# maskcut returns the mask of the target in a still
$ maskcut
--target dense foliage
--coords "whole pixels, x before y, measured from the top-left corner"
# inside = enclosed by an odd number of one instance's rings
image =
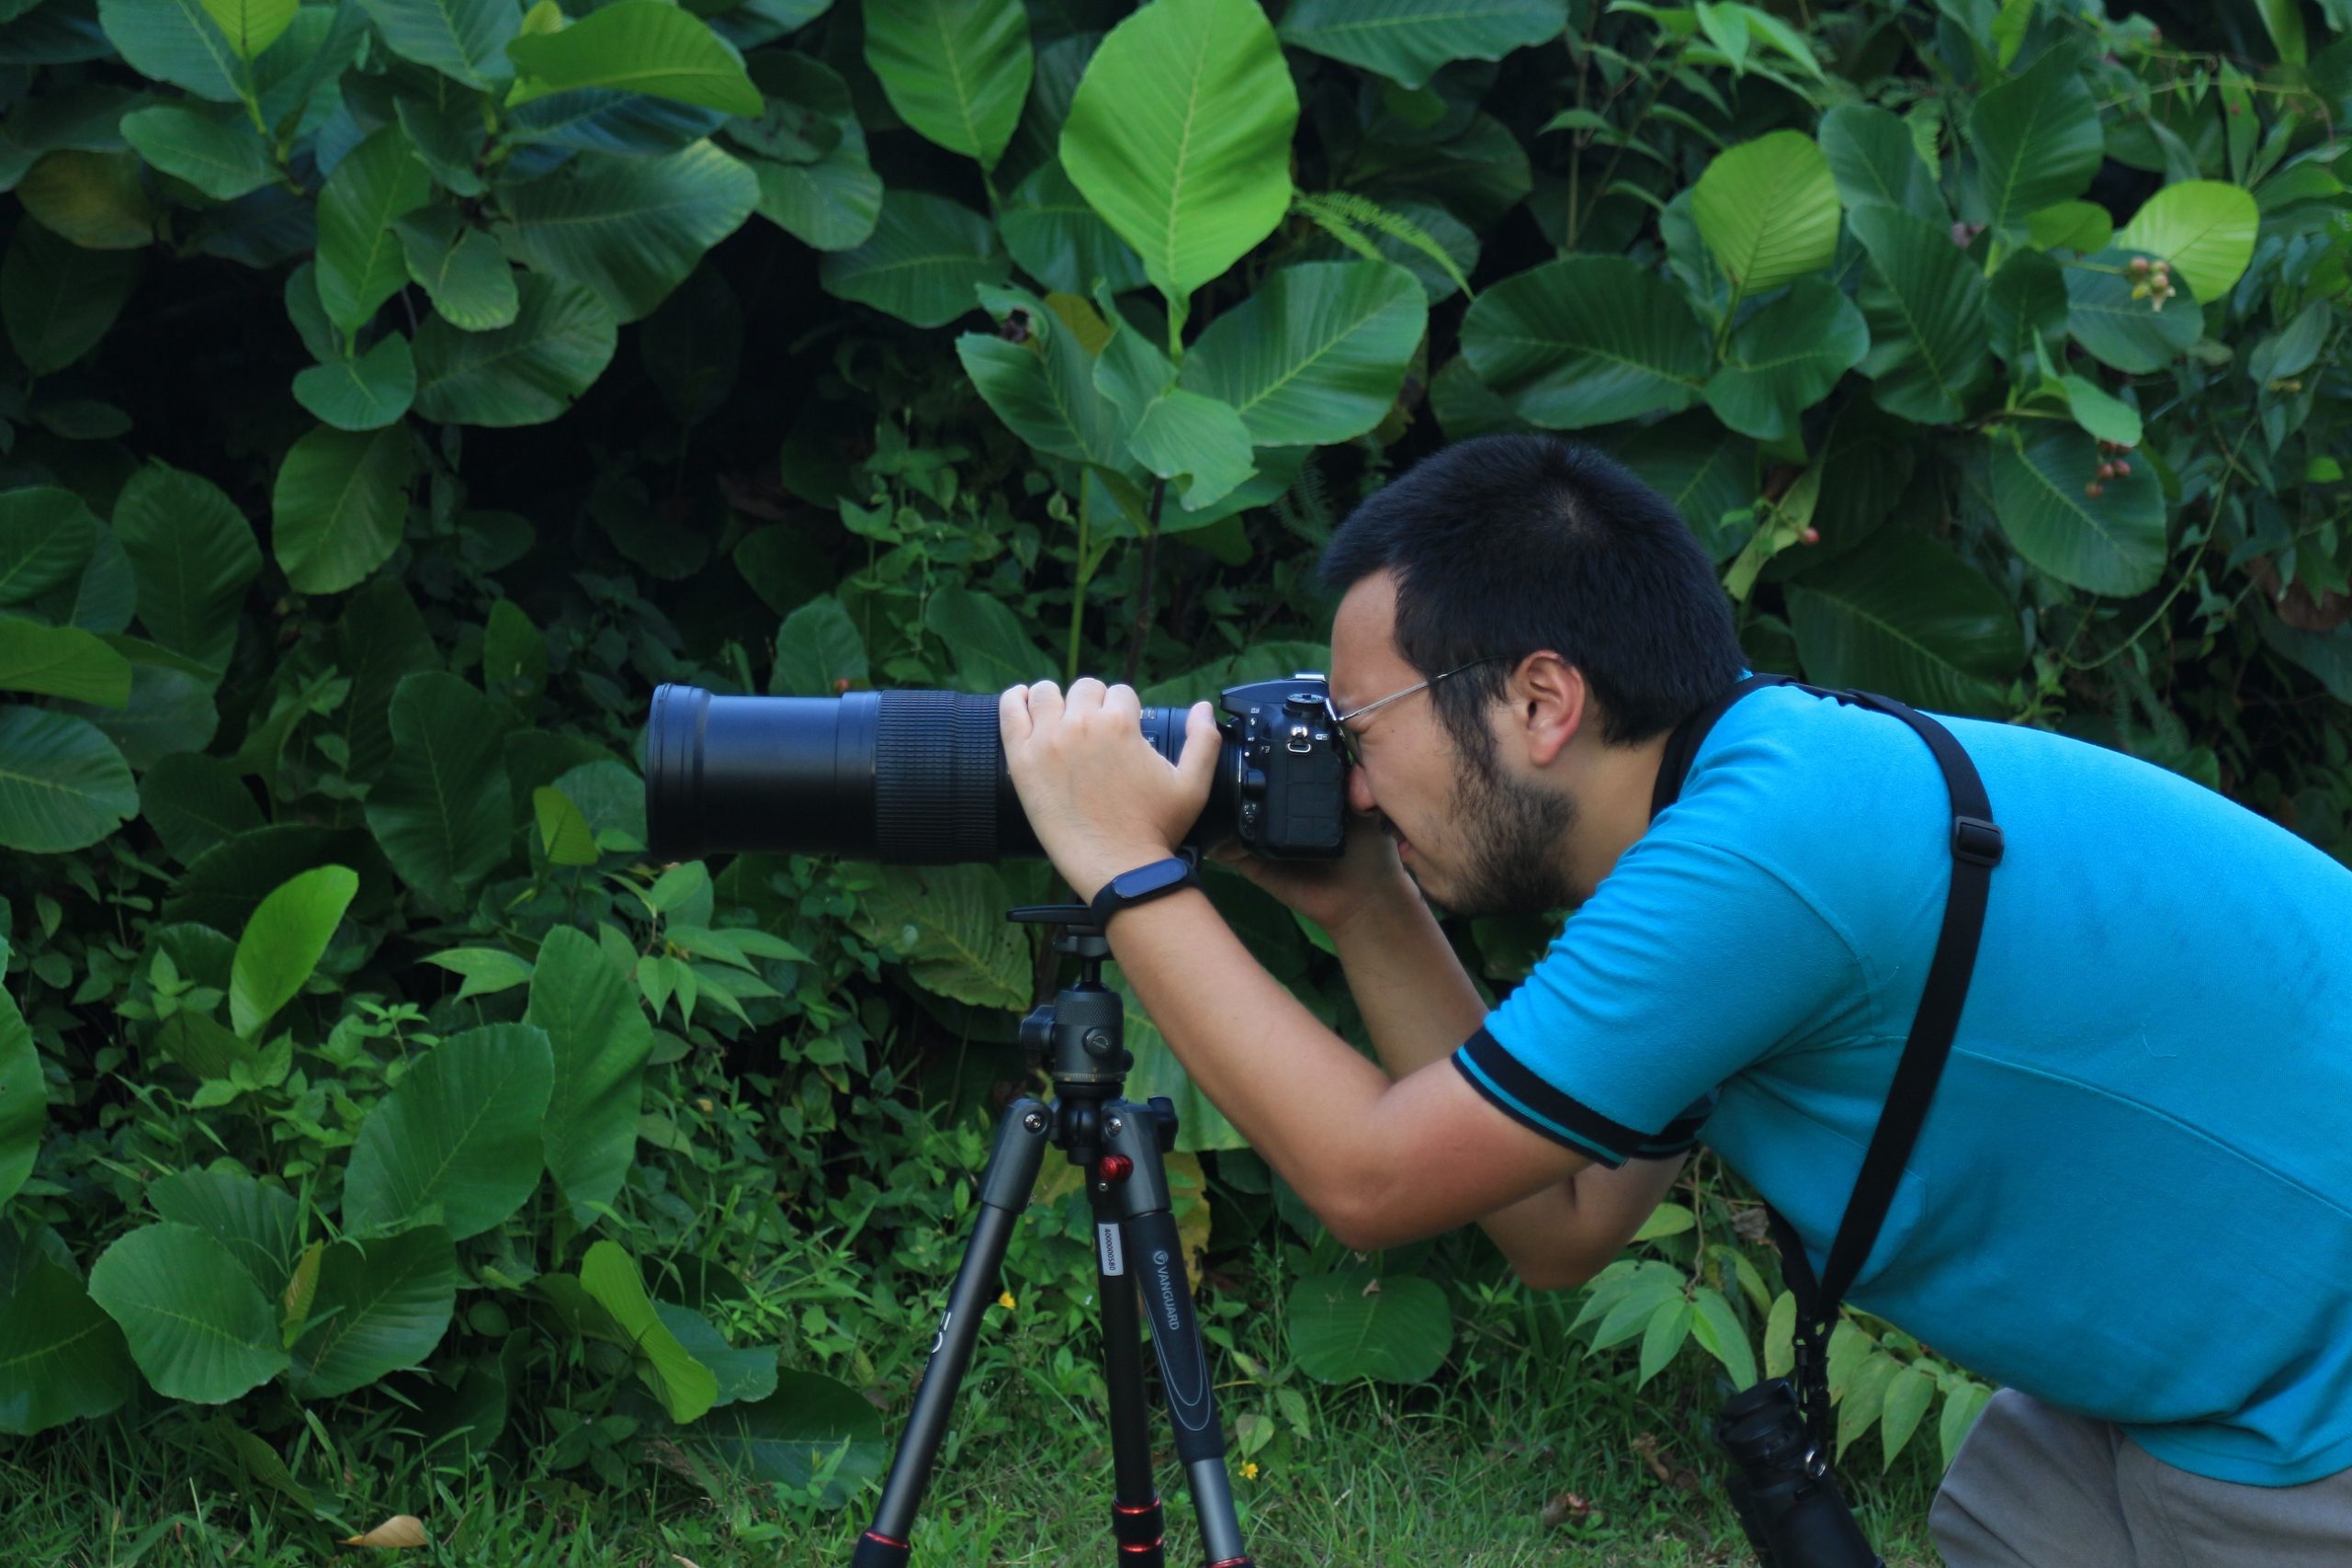
[[[996,1106],[1021,1074],[1012,1027],[1051,973],[1002,908],[1048,894],[1042,864],[910,871],[764,854],[649,864],[637,756],[653,683],[801,694],[1106,673],[1164,703],[1323,660],[1312,555],[1349,501],[1443,438],[1509,427],[1578,432],[1665,489],[1715,553],[1756,664],[2130,748],[2352,854],[2352,542],[2345,537],[2348,211],[2334,128],[2352,108],[2352,9],[2339,0],[2110,18],[2095,0],[1777,6],[1557,0],[0,0],[0,174],[18,196],[0,266],[0,1433],[131,1416],[282,1506],[338,1517],[353,1455],[406,1445],[622,1483],[649,1461],[723,1488],[741,1471],[833,1501],[881,1461],[876,1406],[904,1408]],[[1247,1151],[1131,1010],[1132,1093],[1177,1097],[1186,1221],[1229,1318],[1252,1247],[1284,1259],[1292,1363],[1243,1365],[1232,1404],[1246,1452],[1309,1437],[1295,1378],[1422,1380],[1480,1359],[1453,1330],[1511,1286],[1477,1236],[1350,1259]],[[1788,1310],[1752,1200],[1707,1163],[1565,1321],[1599,1350],[1640,1341],[1629,1378],[1711,1356],[1735,1379],[1786,1364]],[[1947,1453],[1986,1391],[1913,1340],[1864,1318],[1841,1330],[1833,1367],[1846,1441],[1876,1427],[1890,1461],[1935,1407]],[[1094,1399],[1085,1204],[1064,1171],[1018,1235],[1006,1303],[1062,1332],[1042,1375],[1071,1400]],[[1222,873],[1214,894],[1271,969],[1335,1026],[1356,1022],[1323,937]],[[1541,948],[1540,922],[1495,919],[1453,933],[1475,973],[1507,985]]]

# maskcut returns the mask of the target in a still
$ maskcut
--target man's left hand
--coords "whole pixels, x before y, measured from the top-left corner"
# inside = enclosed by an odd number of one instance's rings
[[[1172,766],[1142,737],[1140,700],[1133,688],[1082,677],[1065,694],[1053,681],[1010,688],[1000,696],[1001,731],[1010,775],[1041,845],[1080,899],[1089,899],[1114,875],[1172,853],[1206,807],[1220,743],[1210,703],[1198,703],[1189,711],[1181,761]]]

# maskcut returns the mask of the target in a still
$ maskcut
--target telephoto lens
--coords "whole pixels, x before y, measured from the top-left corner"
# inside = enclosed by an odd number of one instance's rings
[[[1885,1568],[1858,1526],[1802,1416],[1792,1386],[1784,1379],[1770,1379],[1736,1395],[1724,1405],[1715,1424],[1715,1437],[1738,1466],[1729,1483],[1732,1502],[1762,1568]]]
[[[838,698],[716,695],[698,687],[665,683],[655,692],[646,739],[645,774],[650,848],[659,860],[688,860],[716,852],[756,851],[828,852],[899,863],[944,864],[1041,853],[1007,772],[1000,734],[997,696],[923,690],[851,694]],[[1186,709],[1153,706],[1142,709],[1143,736],[1171,762],[1182,753]],[[1225,742],[1205,822],[1235,819],[1240,767],[1238,750]]]

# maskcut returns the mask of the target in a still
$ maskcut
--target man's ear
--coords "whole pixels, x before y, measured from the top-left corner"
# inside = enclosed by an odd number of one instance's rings
[[[1510,691],[1514,705],[1514,723],[1532,765],[1547,767],[1585,728],[1591,715],[1590,690],[1580,670],[1552,650],[1540,650],[1522,660],[1510,676]]]

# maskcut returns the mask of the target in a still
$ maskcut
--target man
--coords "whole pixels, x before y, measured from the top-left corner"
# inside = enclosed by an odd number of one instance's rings
[[[1196,890],[1117,912],[1107,934],[1125,974],[1197,1084],[1346,1244],[1370,1251],[1477,1219],[1530,1284],[1565,1289],[1588,1278],[1626,1245],[1702,1134],[1792,1222],[1818,1269],[1853,1184],[1919,998],[1950,883],[1950,801],[1929,750],[1896,719],[1790,689],[1756,692],[1730,708],[1695,754],[1678,803],[1648,818],[1667,734],[1739,676],[1745,662],[1711,564],[1666,501],[1601,456],[1539,436],[1496,436],[1451,446],[1374,494],[1335,534],[1323,570],[1336,591],[1330,685],[1353,751],[1348,852],[1334,865],[1241,868],[1331,933],[1386,1072],[1354,1053],[1260,968]],[[1951,1567],[2352,1562],[2352,870],[2214,793],[2119,753],[2028,728],[1952,718],[2007,838],[1963,1016],[1932,1108],[1852,1298],[2000,1384],[1939,1494],[1930,1525]],[[1172,768],[1140,740],[1134,692],[1089,681],[1012,688],[1001,701],[1009,769],[1043,845],[1080,897],[1169,852],[1205,807],[1216,738],[1204,703]],[[1489,1013],[1421,897],[1454,912],[1575,910],[1532,976]]]

